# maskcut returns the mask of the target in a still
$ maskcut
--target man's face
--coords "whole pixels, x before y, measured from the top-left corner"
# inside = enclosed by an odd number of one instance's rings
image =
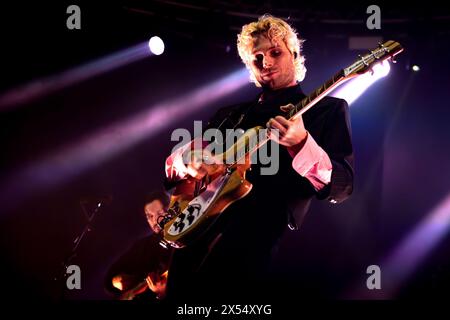
[[[296,85],[295,74],[294,55],[289,50],[284,42],[285,41],[273,39],[271,42],[266,35],[260,35],[254,38],[252,53],[251,69],[256,79],[261,85],[262,87],[269,88],[273,90]]]
[[[146,204],[144,208],[147,221],[152,230],[156,233],[157,233],[161,232],[161,228],[158,224],[158,218],[163,215],[164,215],[164,208],[163,203],[159,200],[156,199]]]

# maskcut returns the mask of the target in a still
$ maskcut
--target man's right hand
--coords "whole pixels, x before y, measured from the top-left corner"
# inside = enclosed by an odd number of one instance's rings
[[[200,180],[207,175],[211,175],[223,169],[224,165],[217,160],[212,154],[209,150],[204,149],[200,150],[190,151],[184,158],[189,160],[186,166],[188,175],[189,175],[195,179]]]

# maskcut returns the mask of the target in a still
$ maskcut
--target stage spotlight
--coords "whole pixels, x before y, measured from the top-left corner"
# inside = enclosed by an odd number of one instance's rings
[[[373,66],[372,72],[368,72],[362,75],[350,80],[339,88],[331,93],[330,96],[345,99],[349,105],[350,105],[370,87],[374,83],[378,80],[388,75],[390,71],[390,65],[388,61],[383,61]]]
[[[373,66],[373,73],[370,75],[374,78],[374,82],[379,79],[388,75],[390,71],[390,65],[388,61],[383,61],[385,62],[378,63]]]
[[[164,43],[161,38],[157,36],[153,36],[149,41],[149,48],[152,53],[156,55],[161,55],[164,51]]]
[[[413,71],[416,72],[420,71],[420,67],[417,65],[413,65],[412,68]]]

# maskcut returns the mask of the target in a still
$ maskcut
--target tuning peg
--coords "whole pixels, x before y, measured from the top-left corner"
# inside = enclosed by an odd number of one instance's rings
[[[377,56],[375,52],[371,50],[370,53],[371,51],[371,56],[378,60],[380,57]]]
[[[362,62],[365,66],[368,66],[368,64],[365,60],[364,57],[362,57],[359,53],[358,56]]]
[[[383,43],[379,42],[378,41],[378,45],[380,48],[381,49],[386,52],[390,51],[389,50],[389,49],[385,47]]]

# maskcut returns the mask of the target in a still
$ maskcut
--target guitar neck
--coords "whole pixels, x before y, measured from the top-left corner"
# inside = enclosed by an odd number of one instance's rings
[[[295,108],[290,111],[288,117],[291,120],[293,120],[310,109],[312,107],[331,91],[333,90],[351,77],[345,77],[344,70],[340,70],[340,71],[322,85],[315,90],[310,94],[295,105]]]

